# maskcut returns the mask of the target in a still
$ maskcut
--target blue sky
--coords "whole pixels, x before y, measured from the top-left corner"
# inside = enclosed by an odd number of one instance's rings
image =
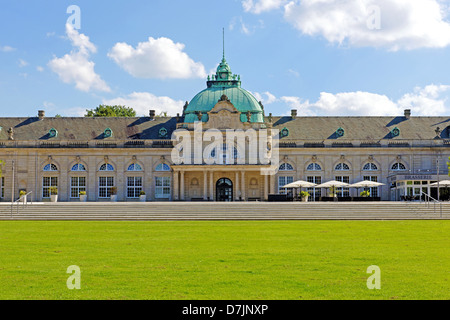
[[[413,115],[449,115],[450,79],[450,38],[449,1],[437,0],[302,0],[154,1],[40,1],[2,0],[0,15],[0,93],[2,99],[0,116],[35,116],[38,109],[44,109],[48,115],[78,116],[100,104],[123,104],[135,108],[140,116],[148,114],[148,110],[167,111],[173,115],[181,111],[184,103],[206,87],[206,76],[214,71],[222,57],[222,28],[225,28],[226,58],[233,72],[241,75],[242,85],[264,103],[266,112],[281,115],[289,114],[292,108],[298,109],[298,115],[323,115],[361,116],[366,115],[400,115],[406,107],[412,109]],[[73,16],[76,11],[67,12],[70,5],[77,5],[80,15]]]

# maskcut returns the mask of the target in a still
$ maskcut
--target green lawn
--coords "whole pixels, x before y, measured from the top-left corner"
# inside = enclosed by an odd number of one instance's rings
[[[26,222],[0,222],[0,299],[450,299],[450,221],[278,221],[156,222]],[[81,267],[81,290],[70,290],[66,288],[67,268],[70,264]],[[369,275],[366,271],[369,265],[378,265],[381,269],[381,290],[368,290],[366,284]]]

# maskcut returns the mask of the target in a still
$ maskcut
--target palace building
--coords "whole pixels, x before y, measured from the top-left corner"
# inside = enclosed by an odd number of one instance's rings
[[[58,188],[59,201],[79,201],[79,191],[86,191],[88,201],[110,201],[111,192],[116,188],[118,201],[136,201],[143,190],[148,201],[233,201],[268,200],[269,195],[285,192],[283,185],[300,179],[318,184],[331,180],[353,183],[365,180],[381,182],[383,186],[371,189],[371,195],[382,200],[400,200],[404,195],[414,196],[423,191],[436,198],[437,190],[430,183],[448,178],[447,160],[450,155],[450,117],[414,117],[408,109],[401,115],[390,117],[307,117],[298,115],[296,110],[291,110],[291,116],[278,116],[265,113],[263,105],[249,92],[242,88],[240,77],[233,74],[224,56],[215,75],[207,78],[207,87],[192,98],[190,102],[180,107],[180,113],[175,117],[159,117],[150,109],[148,117],[118,118],[96,117],[47,117],[41,109],[36,117],[0,117],[0,160],[4,161],[1,182],[1,201],[8,201],[18,198],[20,189],[31,192],[32,201],[48,201],[53,187]],[[211,149],[210,156],[215,157],[217,152],[223,155],[222,163],[175,163],[172,159],[172,152],[176,143],[171,134],[180,129],[194,135],[194,125],[200,123],[205,130],[217,128],[221,132],[231,129],[244,131],[251,129],[279,133],[278,146],[277,173],[270,175],[261,174],[261,168],[269,165],[234,161],[248,151],[232,143],[224,142],[221,150]],[[358,189],[342,188],[338,190],[338,197],[357,196]],[[327,190],[310,188],[309,192],[314,200],[319,200]]]

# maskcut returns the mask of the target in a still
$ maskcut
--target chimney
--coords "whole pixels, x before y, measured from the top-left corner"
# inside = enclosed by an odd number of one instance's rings
[[[411,110],[409,109],[405,109],[404,111],[404,115],[406,119],[410,119],[411,115]]]
[[[150,110],[149,113],[150,120],[153,120],[155,117],[155,110]]]
[[[43,120],[45,117],[45,111],[43,110],[38,110],[38,116],[39,120]]]
[[[291,115],[292,119],[295,119],[297,116],[297,110],[296,109],[292,109],[291,111]]]

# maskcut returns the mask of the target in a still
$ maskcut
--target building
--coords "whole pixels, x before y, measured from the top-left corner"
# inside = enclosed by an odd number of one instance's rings
[[[121,118],[45,117],[45,111],[39,111],[37,117],[0,118],[0,159],[5,161],[1,183],[1,201],[11,201],[12,191],[16,200],[20,190],[32,191],[32,201],[45,201],[49,199],[52,187],[58,187],[59,201],[79,201],[79,191],[87,191],[88,201],[109,201],[112,187],[116,187],[119,201],[132,201],[138,198],[141,191],[146,193],[148,201],[170,200],[174,201],[209,200],[242,201],[255,200],[267,200],[269,195],[284,192],[283,185],[296,180],[305,180],[316,183],[337,180],[352,183],[365,180],[383,182],[385,186],[371,189],[371,195],[386,200],[398,200],[405,195],[418,195],[422,190],[437,198],[437,189],[428,187],[430,183],[448,178],[447,160],[450,155],[450,117],[413,117],[409,110],[395,117],[302,117],[293,109],[291,116],[275,116],[265,114],[263,105],[250,93],[242,88],[240,77],[233,74],[224,56],[214,76],[208,77],[207,88],[199,93],[183,107],[182,114],[175,117],[157,117],[152,109],[147,117]],[[196,164],[174,163],[171,156],[175,142],[170,138],[177,128],[194,135],[194,125],[201,122],[204,130],[216,128],[223,132],[227,129],[279,131],[278,158],[278,171],[273,175],[261,175],[262,164],[238,163],[234,161],[242,151],[235,145],[223,143],[223,164],[208,164],[204,161]],[[337,191],[339,196],[355,196],[359,190],[342,188]],[[326,190],[310,189],[314,199],[319,199]],[[213,149],[210,155],[215,157],[220,150]]]

